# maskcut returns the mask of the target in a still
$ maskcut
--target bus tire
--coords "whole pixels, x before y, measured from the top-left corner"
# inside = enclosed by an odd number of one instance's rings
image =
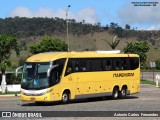
[[[120,92],[120,97],[121,99],[125,99],[127,95],[127,90],[124,86]]]
[[[118,99],[119,95],[119,91],[118,88],[115,87],[113,90],[112,95],[112,99],[114,100]]]
[[[65,91],[64,93],[63,91],[62,98],[62,103],[65,104],[69,103],[70,99],[70,93]]]

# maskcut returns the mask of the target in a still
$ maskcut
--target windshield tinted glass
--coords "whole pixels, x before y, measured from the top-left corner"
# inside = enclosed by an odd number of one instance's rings
[[[48,62],[44,63],[25,63],[24,65],[23,72],[23,76],[21,84],[21,87],[25,89],[43,89],[49,87],[49,79],[47,77],[47,70],[49,69],[50,63]]]

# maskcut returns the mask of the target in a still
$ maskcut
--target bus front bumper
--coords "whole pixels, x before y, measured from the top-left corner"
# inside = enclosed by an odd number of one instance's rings
[[[22,93],[21,92],[20,97],[23,102],[48,102],[59,101],[60,100],[60,96],[58,95],[51,95],[51,93],[43,94],[45,95],[35,96],[29,96]]]

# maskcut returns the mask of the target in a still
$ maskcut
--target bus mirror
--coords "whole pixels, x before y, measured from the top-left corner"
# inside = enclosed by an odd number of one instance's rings
[[[47,77],[50,77],[50,74],[51,70],[59,66],[59,64],[55,64],[57,65],[54,65],[47,70]]]
[[[21,66],[17,68],[16,71],[16,78],[18,75],[18,70],[23,68],[23,66]]]

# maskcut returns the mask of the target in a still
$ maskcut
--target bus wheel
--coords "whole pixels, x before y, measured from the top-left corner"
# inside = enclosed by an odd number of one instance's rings
[[[120,97],[121,99],[125,99],[127,95],[127,89],[124,87],[123,87],[120,93]]]
[[[112,99],[116,100],[116,98],[117,100],[119,96],[119,92],[118,88],[115,87],[113,90],[112,95]]]
[[[69,92],[63,92],[62,97],[62,103],[65,104],[69,103],[70,99],[69,96]]]

